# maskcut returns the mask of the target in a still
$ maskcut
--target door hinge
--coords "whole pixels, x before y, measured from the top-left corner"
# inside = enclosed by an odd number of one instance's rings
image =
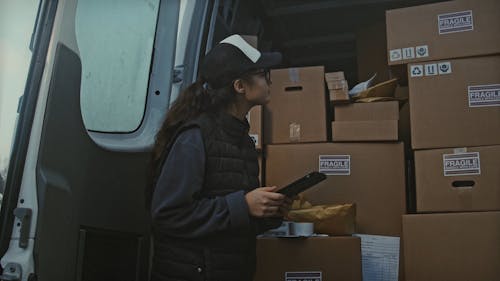
[[[8,263],[6,266],[2,275],[0,275],[0,281],[21,281],[22,279],[22,270],[21,265],[20,265],[16,263]]]
[[[20,221],[20,228],[19,247],[25,249],[28,247],[30,231],[32,214],[32,209],[26,208],[18,208],[14,209],[14,214]]]
[[[181,66],[175,66],[173,72],[173,83],[179,83],[183,81],[184,77],[184,65],[179,65]]]

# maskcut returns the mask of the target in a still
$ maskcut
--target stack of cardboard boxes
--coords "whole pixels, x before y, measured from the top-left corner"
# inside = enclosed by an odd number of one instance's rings
[[[355,103],[348,105],[334,105],[334,113],[335,118],[332,124],[333,141],[398,141],[398,135],[399,107],[399,101],[387,101],[385,102]]]
[[[325,76],[326,81],[329,92],[330,100],[331,102],[340,103],[349,103],[348,86],[348,81],[346,80],[343,72],[332,72],[330,73],[326,73]]]
[[[336,203],[349,200],[357,204],[357,233],[397,237],[397,248],[401,248],[400,239],[402,231],[401,224],[401,216],[406,213],[406,198],[405,155],[403,142],[399,142],[399,128],[400,104],[397,100],[391,101],[351,103],[347,104],[342,100],[333,99],[333,108],[332,137],[333,143],[328,146],[337,148],[340,154],[348,154],[351,161],[351,173],[346,177],[333,177],[331,191],[312,191],[310,196],[317,199],[317,203],[324,203],[333,199]],[[385,262],[369,260],[370,253],[362,249],[364,259],[363,266],[364,279],[369,280],[398,280],[404,280],[403,262],[395,266],[396,270],[375,273],[369,268],[388,266]],[[396,258],[403,259],[402,248]],[[382,277],[372,279],[380,273]]]
[[[349,126],[345,126],[338,135],[345,133],[349,142],[331,142],[331,131],[330,102],[325,86],[325,75],[323,66],[271,70],[271,102],[264,107],[264,124],[265,186],[284,186],[312,171],[319,171],[328,175],[328,179],[303,194],[312,205],[355,203],[357,212],[355,233],[399,237],[402,231],[401,216],[406,213],[405,178],[405,167],[403,143],[391,142],[397,140],[397,118],[399,106],[397,102],[343,105],[335,114],[343,122],[359,128],[359,133],[350,131]],[[260,238],[257,246],[258,262],[255,280],[281,280],[288,274],[303,278],[310,277],[314,280],[362,280],[361,255],[362,238],[353,236],[331,237],[313,237],[303,240],[298,239]],[[388,132],[375,132],[363,123],[372,122],[374,126],[390,123]],[[371,121],[374,114],[378,117],[378,121]],[[323,279],[313,279],[319,275]],[[398,266],[396,262],[396,276]]]
[[[265,186],[283,186],[313,170],[318,170],[318,155],[322,145],[329,145],[330,132],[328,127],[329,123],[329,102],[325,91],[324,70],[323,66],[271,70],[271,93],[272,97],[270,103],[264,107],[264,138],[267,145],[264,149],[265,155]],[[306,277],[312,280],[361,280],[361,248],[360,238],[348,236],[346,237],[313,237],[304,239],[260,238],[257,245],[257,269],[255,280],[263,281],[280,280],[287,278],[296,278],[291,280],[301,280]],[[312,197],[307,197],[311,202],[316,203]],[[316,188],[321,190],[321,185]],[[323,186],[331,186],[331,183]]]
[[[410,281],[457,280],[500,280],[500,54],[500,0],[466,1],[462,0],[387,11],[387,41],[389,65],[407,64],[410,101],[411,139],[415,157],[416,199],[416,214],[403,216],[403,229],[406,279]]]
[[[247,119],[250,125],[249,135],[252,139],[259,154],[258,156],[259,168],[259,179],[262,183],[263,177],[262,179],[263,169],[262,144],[263,127],[262,120],[262,107],[261,105],[255,106],[248,112]]]
[[[408,105],[395,101],[368,103],[346,103],[347,90],[337,81],[346,80],[338,73],[325,75],[323,66],[271,70],[271,102],[263,107],[256,107],[250,112],[251,134],[261,152],[262,182],[265,186],[283,186],[314,170],[327,174],[329,178],[303,194],[313,205],[356,203],[356,233],[374,236],[312,237],[304,239],[259,238],[257,246],[258,259],[255,280],[354,280],[362,280],[365,262],[375,262],[368,271],[383,273],[375,280],[395,280],[386,267],[388,258],[383,251],[370,256],[363,253],[364,246],[371,251],[384,238],[401,237],[399,280],[417,281],[450,280],[500,280],[500,0],[460,0],[387,11],[385,24],[375,26],[359,38],[358,58],[362,58],[359,78],[365,80],[377,71],[381,82],[396,75],[401,80],[395,96],[411,98]],[[405,164],[414,161],[410,175],[415,179],[415,190],[407,193]],[[381,44],[374,44],[373,31],[385,26],[387,33]],[[388,66],[371,59],[385,56],[373,50],[385,50],[386,46]],[[411,210],[416,214],[407,214],[407,207]],[[363,40],[372,42],[366,47]]]
[[[250,126],[249,134],[252,139],[259,154],[258,156],[259,172],[259,179],[261,183],[263,180],[264,163],[263,161],[262,150],[263,144],[262,146],[263,138],[262,140],[263,133],[262,106],[258,105],[253,107],[249,112],[246,117]],[[244,35],[242,36],[252,47],[258,48],[258,37],[253,35]]]

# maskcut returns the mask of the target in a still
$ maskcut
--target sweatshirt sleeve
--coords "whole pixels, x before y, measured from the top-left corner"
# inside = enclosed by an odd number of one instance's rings
[[[245,194],[243,190],[217,197],[196,199],[194,195],[202,189],[205,171],[205,154],[202,136],[200,128],[192,128],[183,132],[178,136],[171,149],[163,166],[153,194],[151,212],[154,227],[161,232],[174,237],[193,238],[212,234],[222,231],[237,229],[239,230],[250,229],[251,224],[248,206],[245,199]]]
[[[255,230],[257,236],[258,235],[262,234],[265,232],[272,229],[277,228],[281,226],[284,220],[283,218],[259,218],[251,217],[251,222]]]

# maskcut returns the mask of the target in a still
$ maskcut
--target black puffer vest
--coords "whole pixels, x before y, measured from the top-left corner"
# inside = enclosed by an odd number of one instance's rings
[[[252,280],[255,269],[255,249],[256,235],[254,227],[249,229],[238,231],[220,233],[216,235],[191,239],[182,239],[169,237],[161,233],[154,231],[154,249],[152,281],[247,281]],[[200,127],[205,147],[206,160],[204,184],[200,193],[194,196],[200,198],[222,196],[240,190],[249,191],[259,186],[257,154],[254,144],[248,133],[249,127],[248,122],[240,120],[226,113],[210,114],[206,113],[194,120],[187,123],[178,130],[174,139],[183,131],[193,127]]]

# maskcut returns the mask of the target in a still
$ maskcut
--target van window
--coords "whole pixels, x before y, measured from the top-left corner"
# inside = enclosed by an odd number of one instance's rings
[[[4,191],[6,178],[8,171],[11,151],[17,124],[18,113],[17,110],[20,99],[23,94],[28,73],[32,54],[29,48],[30,42],[39,4],[39,0],[31,0],[27,1],[0,1],[0,206],[2,199],[2,195]]]
[[[86,0],[78,2],[76,13],[76,37],[82,65],[81,92],[81,107],[83,120],[87,129],[92,131],[125,133],[134,131],[139,127],[144,116],[149,77],[149,73],[157,20],[159,4],[159,0],[148,0],[144,1],[130,0]]]

